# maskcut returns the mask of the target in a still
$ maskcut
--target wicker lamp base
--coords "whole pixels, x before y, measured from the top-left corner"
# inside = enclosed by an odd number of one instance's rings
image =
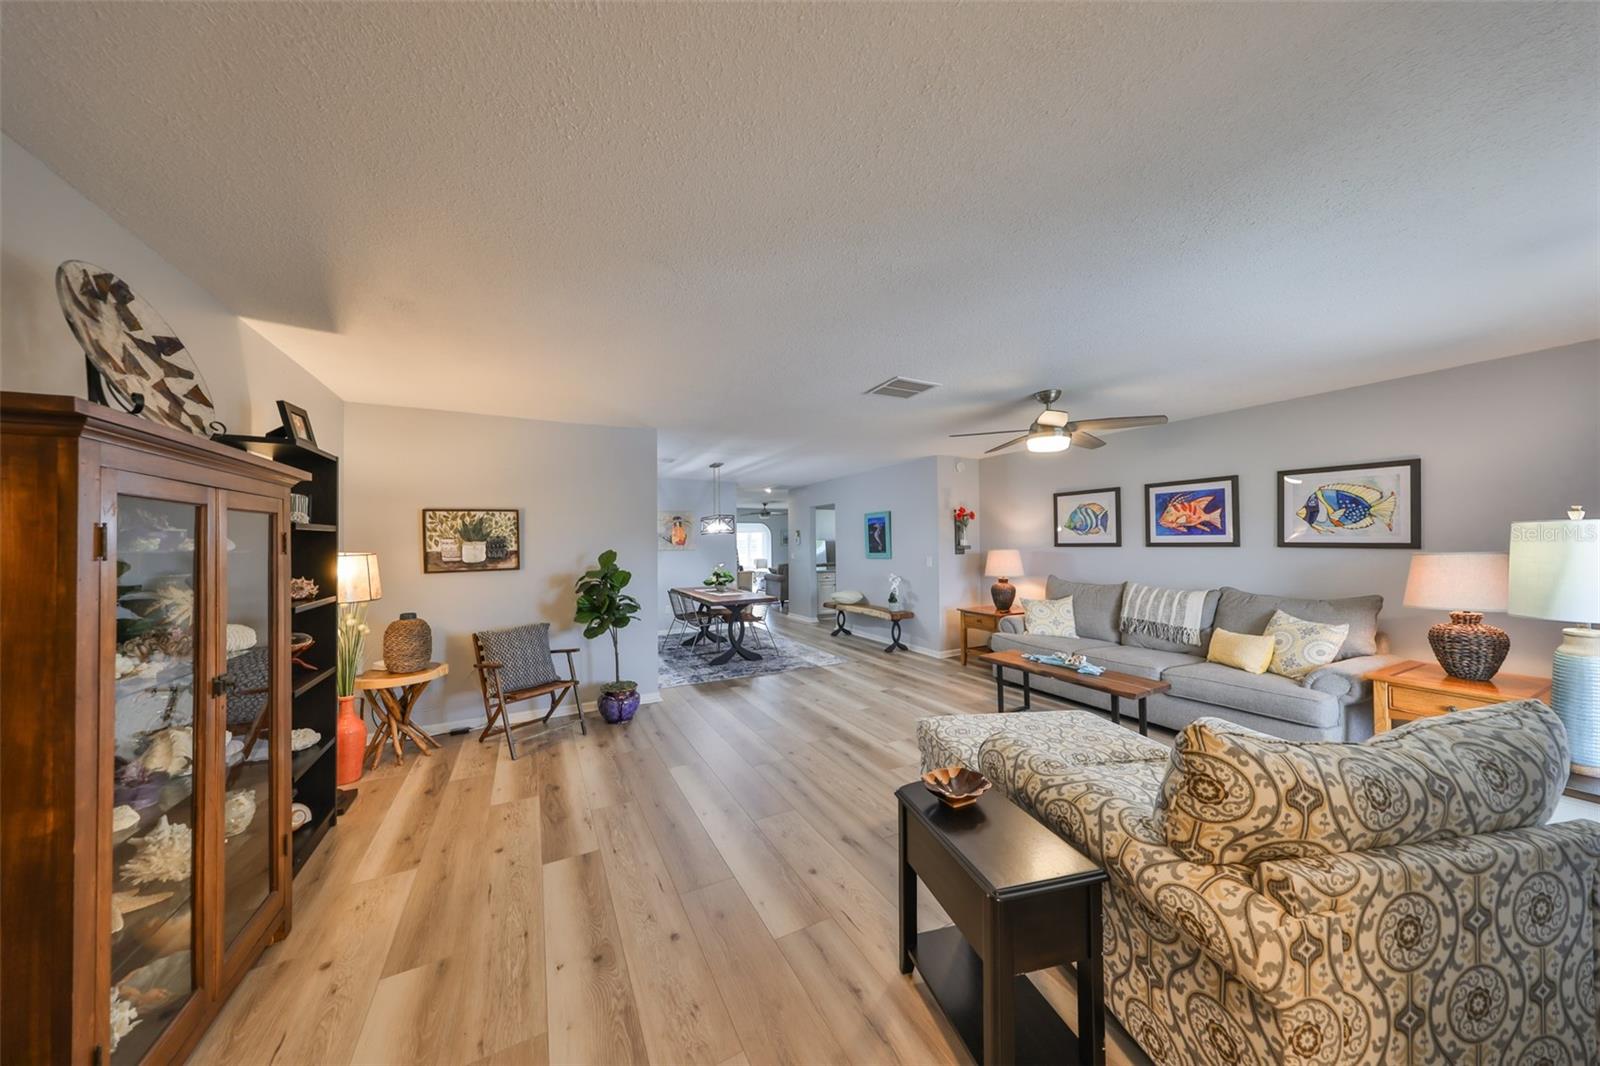
[[[1481,612],[1452,611],[1450,623],[1435,624],[1428,632],[1429,643],[1441,667],[1451,676],[1465,680],[1488,681],[1498,672],[1509,651],[1510,641],[1505,631],[1495,626],[1483,624]]]
[[[430,625],[411,612],[405,612],[385,629],[383,640],[384,668],[392,673],[410,673],[424,669],[432,659],[432,634]]]

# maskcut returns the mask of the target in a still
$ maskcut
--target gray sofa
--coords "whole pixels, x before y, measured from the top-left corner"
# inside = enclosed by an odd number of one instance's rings
[[[1084,654],[1091,662],[1115,671],[1166,681],[1172,689],[1147,701],[1150,721],[1176,732],[1200,717],[1217,717],[1288,740],[1361,741],[1372,734],[1371,687],[1362,676],[1399,659],[1379,652],[1384,640],[1376,627],[1383,597],[1375,595],[1330,600],[1264,595],[1226,587],[1210,591],[1206,597],[1200,645],[1183,646],[1120,630],[1123,585],[1078,582],[1050,576],[1045,597],[1055,599],[1072,596],[1077,638],[1045,636],[1024,632],[1020,615],[1006,618],[991,639],[992,649]],[[1300,681],[1269,673],[1256,675],[1204,659],[1214,628],[1259,635],[1277,608],[1303,619],[1351,626],[1337,660]],[[1108,711],[1109,698],[1077,685],[1034,677],[1033,688]]]

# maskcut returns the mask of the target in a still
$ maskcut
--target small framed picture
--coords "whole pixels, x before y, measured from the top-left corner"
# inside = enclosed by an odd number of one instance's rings
[[[864,518],[866,559],[888,559],[892,557],[892,544],[891,511],[867,513]]]
[[[278,400],[277,405],[284,430],[287,437],[297,443],[315,446],[316,441],[308,413],[302,408],[283,400]]]
[[[1229,476],[1150,484],[1145,485],[1146,509],[1145,542],[1147,546],[1239,546],[1238,477]]]
[[[1063,491],[1054,494],[1054,543],[1056,547],[1120,546],[1122,541],[1120,498],[1120,487],[1102,489]]]
[[[1417,550],[1421,548],[1421,490],[1420,459],[1398,460],[1280,471],[1277,478],[1278,547],[1339,548],[1383,548]]]

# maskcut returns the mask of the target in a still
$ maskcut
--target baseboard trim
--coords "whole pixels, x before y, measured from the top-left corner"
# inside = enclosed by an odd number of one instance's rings
[[[484,725],[484,718],[481,712],[474,716],[455,718],[440,722],[428,723],[415,723],[426,733],[433,736],[445,735],[460,729],[479,730]],[[535,709],[530,708],[511,712],[509,716],[513,726],[529,723],[543,718],[543,714]],[[657,691],[641,693],[640,704],[654,704],[662,702],[661,692]],[[552,723],[574,717],[577,710],[562,708],[551,718]],[[584,706],[584,714],[593,720],[599,717],[592,700]]]

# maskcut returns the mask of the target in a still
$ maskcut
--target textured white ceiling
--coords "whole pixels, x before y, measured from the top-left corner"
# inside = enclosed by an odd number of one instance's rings
[[[678,5],[5,3],[0,11],[4,130],[350,400],[661,428],[663,473],[697,477],[717,457],[743,485],[792,484],[931,451],[977,454],[987,441],[955,447],[945,432],[1026,424],[1028,391],[1058,384],[1075,415],[1200,414],[1599,336],[1600,5],[1588,4]],[[909,402],[860,395],[891,373],[932,379],[945,387]]]

